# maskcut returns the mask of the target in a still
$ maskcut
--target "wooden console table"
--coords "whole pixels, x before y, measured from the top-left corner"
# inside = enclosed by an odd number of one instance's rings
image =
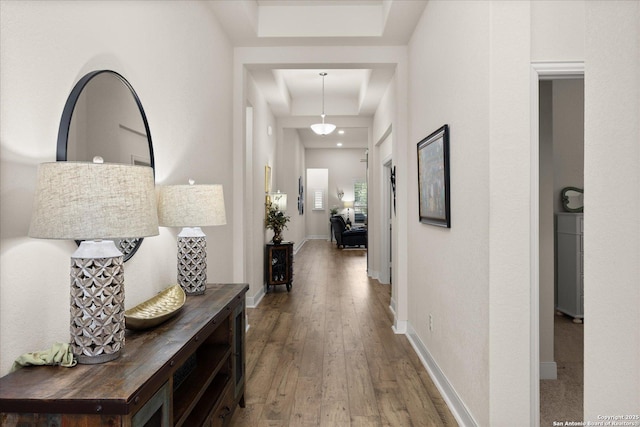
[[[188,297],[182,309],[175,317],[152,329],[141,331],[127,330],[125,345],[120,358],[106,363],[93,365],[78,365],[72,368],[46,366],[26,367],[0,378],[0,425],[5,426],[177,426],[222,426],[228,424],[237,405],[244,406],[245,356],[245,294],[249,287],[245,284],[209,284],[204,295]]]

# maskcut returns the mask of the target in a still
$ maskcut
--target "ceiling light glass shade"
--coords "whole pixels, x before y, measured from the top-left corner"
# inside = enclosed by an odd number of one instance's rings
[[[32,217],[28,236],[37,238],[82,240],[111,239],[154,236],[159,234],[153,171],[151,167],[108,163],[70,162],[41,163],[38,168]]]
[[[315,124],[311,125],[311,128],[316,134],[321,135],[327,135],[331,133],[335,130],[336,126],[336,125],[331,124],[327,123],[317,123],[319,124]]]
[[[322,78],[322,114],[321,112],[322,123],[314,124],[310,126],[313,131],[317,134],[323,136],[327,135],[331,133],[336,129],[336,125],[325,123],[324,100],[324,78],[328,73],[323,72],[319,74]]]
[[[222,185],[170,185],[158,187],[158,215],[159,225],[169,227],[194,227],[226,225],[226,218],[223,191]]]

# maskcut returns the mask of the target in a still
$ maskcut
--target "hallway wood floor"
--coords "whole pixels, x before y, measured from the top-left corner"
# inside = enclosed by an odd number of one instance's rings
[[[237,407],[231,426],[455,426],[456,422],[405,335],[395,335],[391,327],[393,319],[389,309],[390,288],[366,277],[366,251],[362,249],[338,250],[335,245],[323,240],[310,240],[295,255],[293,288],[289,294],[283,285],[272,288],[255,309],[247,309],[250,328],[246,338],[246,356],[247,379],[245,395],[246,409]]]

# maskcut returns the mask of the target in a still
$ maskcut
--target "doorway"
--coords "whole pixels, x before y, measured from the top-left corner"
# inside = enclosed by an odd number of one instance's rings
[[[532,201],[531,222],[532,235],[537,236],[532,242],[532,352],[532,425],[549,425],[555,420],[581,421],[583,417],[582,399],[583,381],[583,368],[582,325],[571,322],[571,318],[557,316],[557,269],[556,218],[565,215],[560,198],[562,187],[583,187],[584,177],[584,67],[582,63],[547,64],[532,64],[532,186]],[[569,353],[566,345],[558,346],[553,344],[559,339],[571,341],[579,351]],[[567,329],[567,322],[575,327]]]

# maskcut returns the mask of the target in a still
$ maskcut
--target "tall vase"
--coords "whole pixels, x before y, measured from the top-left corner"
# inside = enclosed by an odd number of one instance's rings
[[[272,242],[276,244],[277,244],[281,243],[283,239],[282,234],[282,230],[280,229],[274,229],[274,235],[272,239]]]

